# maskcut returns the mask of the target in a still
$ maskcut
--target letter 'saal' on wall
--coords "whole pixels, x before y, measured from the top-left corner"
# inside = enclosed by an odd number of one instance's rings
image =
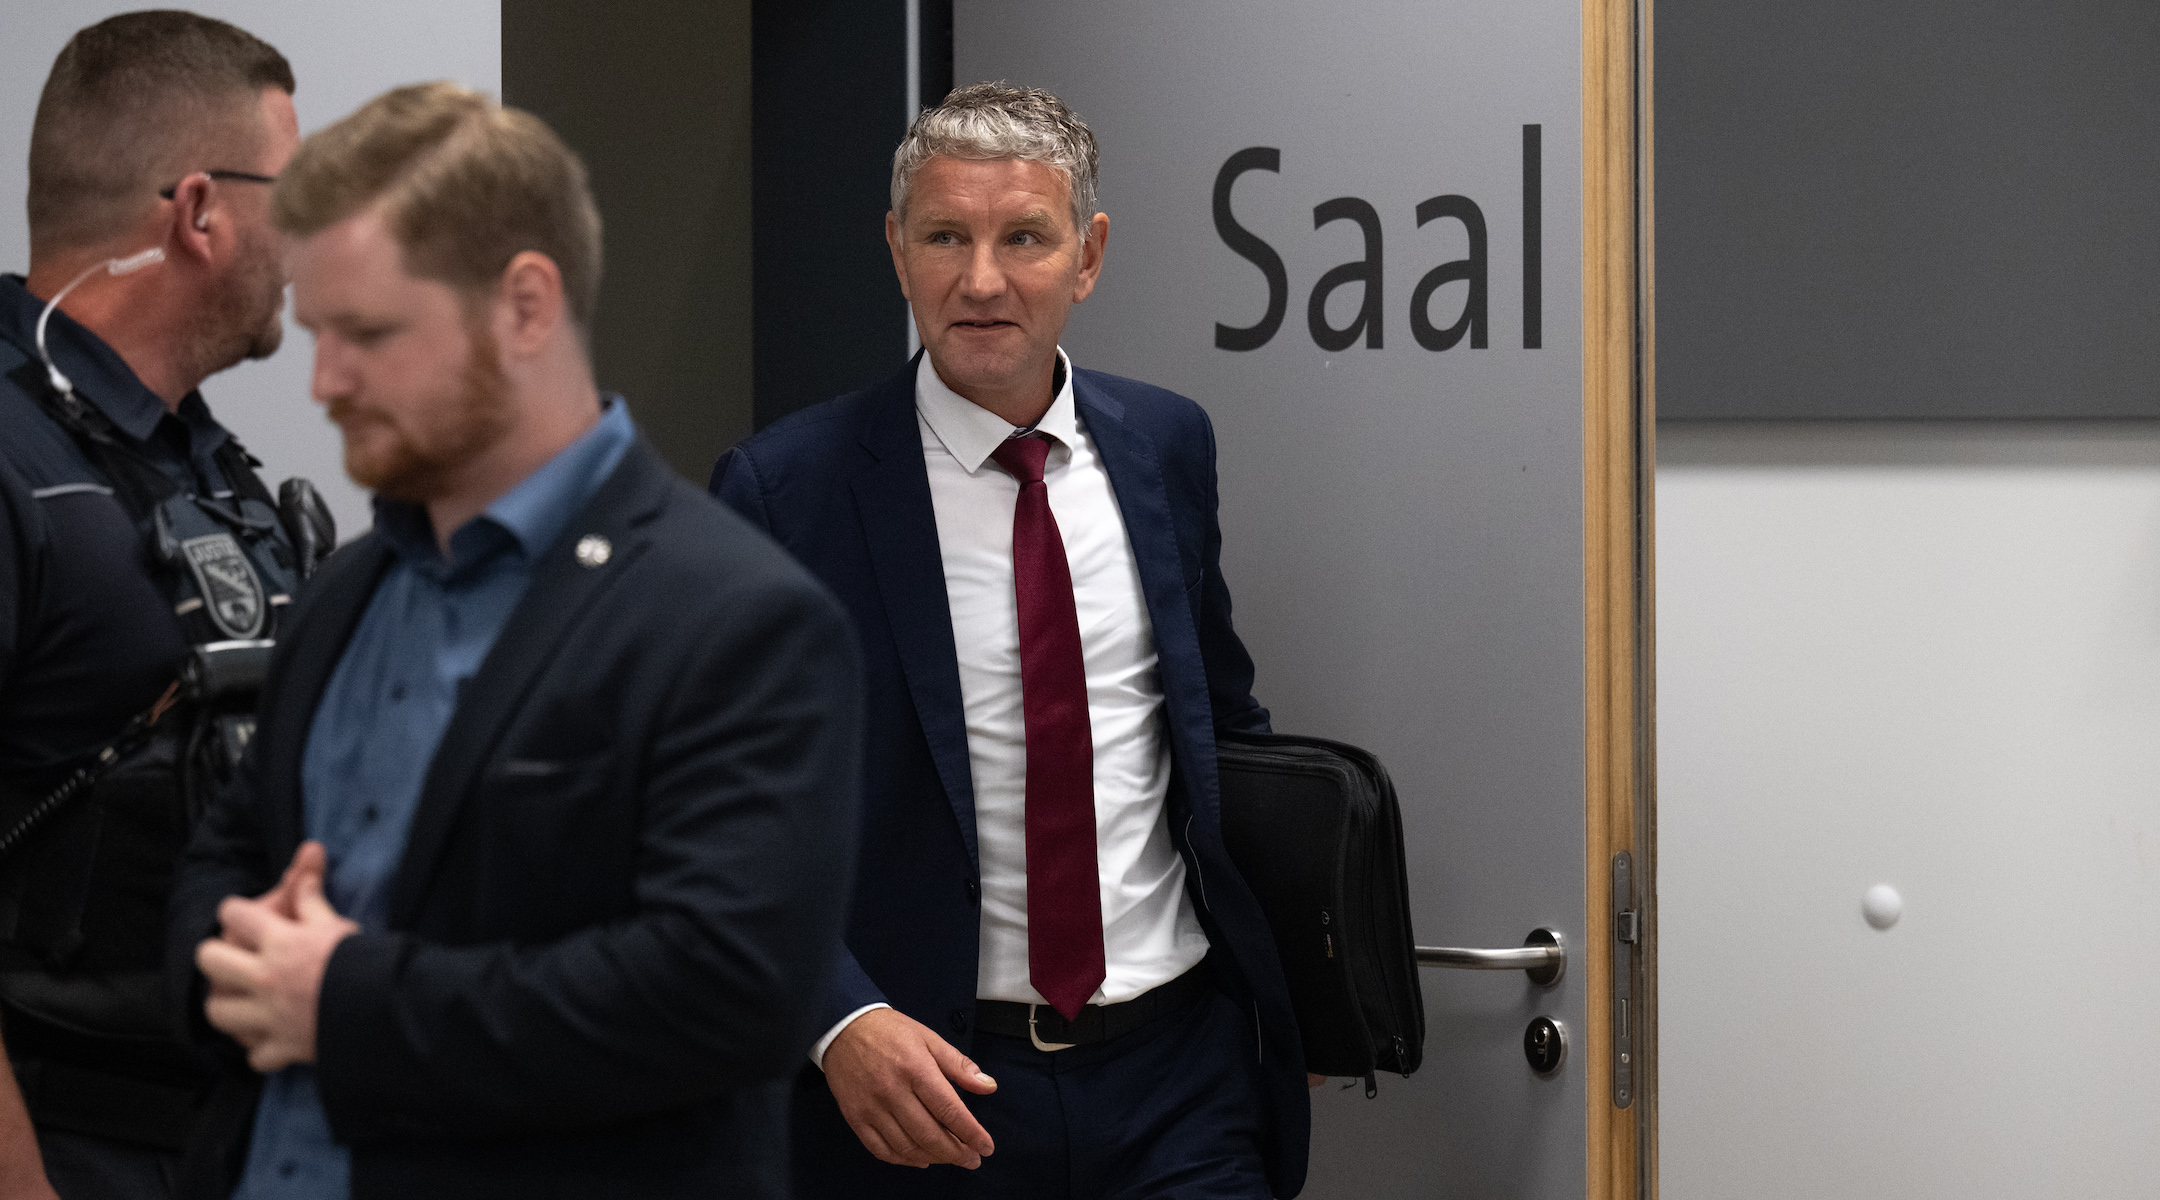
[[[1451,193],[1427,198],[1414,208],[1419,229],[1445,218],[1460,224],[1467,242],[1467,255],[1428,269],[1413,288],[1408,311],[1410,330],[1420,348],[1439,353],[1468,341],[1471,350],[1490,347],[1491,257],[1494,248],[1484,209],[1468,195]],[[1314,208],[1314,230],[1339,221],[1355,221],[1363,236],[1364,257],[1333,266],[1318,276],[1308,299],[1308,329],[1315,345],[1328,353],[1347,350],[1363,335],[1367,349],[1383,347],[1384,241],[1379,210],[1369,200],[1349,195],[1327,200]],[[1286,316],[1289,283],[1285,260],[1278,250],[1238,221],[1231,197],[1237,180],[1251,171],[1281,172],[1281,150],[1275,146],[1244,147],[1227,158],[1215,175],[1212,191],[1213,230],[1227,248],[1259,270],[1268,290],[1261,319],[1249,326],[1214,324],[1214,346],[1219,349],[1248,352],[1269,344]],[[1520,226],[1522,348],[1543,348],[1543,217],[1542,124],[1523,124],[1521,128]],[[1328,319],[1328,304],[1338,290],[1352,283],[1362,287],[1357,306],[1347,325],[1337,327]],[[1466,285],[1460,295],[1444,288],[1457,281]],[[1503,229],[1500,252],[1507,248]]]

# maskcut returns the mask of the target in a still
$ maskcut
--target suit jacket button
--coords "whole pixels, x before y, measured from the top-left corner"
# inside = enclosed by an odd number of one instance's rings
[[[971,903],[979,902],[980,894],[980,887],[978,882],[972,878],[965,881],[965,891],[968,898]]]
[[[963,1035],[967,1033],[969,1022],[969,1013],[967,1009],[954,1009],[949,1016],[949,1025],[955,1035]]]

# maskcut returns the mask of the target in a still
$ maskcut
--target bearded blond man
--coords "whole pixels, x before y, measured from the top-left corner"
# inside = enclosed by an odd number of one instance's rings
[[[239,1199],[782,1196],[785,1081],[814,1038],[808,1002],[832,964],[852,850],[860,700],[855,641],[837,605],[764,536],[676,477],[637,433],[626,400],[597,389],[587,348],[600,272],[600,223],[578,159],[537,119],[446,83],[391,91],[306,142],[276,187],[275,220],[289,238],[296,316],[315,336],[314,394],[344,435],[348,472],[376,492],[376,527],[327,563],[272,664],[251,769],[212,809],[180,872],[170,937],[174,972],[205,1041],[245,1056],[261,1087],[217,1135],[236,1167]]]

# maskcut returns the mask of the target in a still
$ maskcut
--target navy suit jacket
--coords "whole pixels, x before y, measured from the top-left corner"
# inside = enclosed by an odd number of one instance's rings
[[[829,978],[854,846],[860,727],[858,656],[846,618],[821,588],[763,536],[677,476],[640,441],[536,565],[526,593],[461,697],[430,768],[391,892],[388,928],[347,937],[330,957],[319,1000],[317,1082],[333,1134],[352,1148],[353,1199],[784,1197],[787,1083],[820,1030],[807,1007]],[[215,932],[218,902],[271,887],[304,837],[300,776],[306,734],[332,672],[392,556],[372,533],[337,552],[315,578],[276,651],[243,778],[213,801],[182,864],[171,903],[170,965],[192,1034],[233,1050],[202,1021],[194,944]],[[242,1067],[204,1137],[190,1194],[226,1197],[252,1125],[255,1078]],[[604,565],[581,566],[572,547],[595,532],[614,547]]]
[[[784,418],[728,452],[716,465],[711,490],[799,557],[853,615],[864,645],[867,699],[864,805],[856,886],[835,984],[817,1014],[824,1029],[864,1005],[884,1000],[965,1048],[971,1045],[979,946],[979,863],[970,765],[952,624],[915,402],[914,364],[885,381]],[[1267,1108],[1269,1181],[1278,1196],[1295,1195],[1305,1174],[1310,1114],[1299,1035],[1269,927],[1223,847],[1215,744],[1220,730],[1266,731],[1269,715],[1252,696],[1253,663],[1232,628],[1230,595],[1220,572],[1214,437],[1201,407],[1167,390],[1097,372],[1076,369],[1073,384],[1079,417],[1101,452],[1130,538],[1154,632],[1173,760],[1169,821],[1220,984],[1254,1017]],[[809,1067],[796,1092],[796,1160],[829,1165],[850,1154],[876,1167],[843,1122],[820,1073]]]

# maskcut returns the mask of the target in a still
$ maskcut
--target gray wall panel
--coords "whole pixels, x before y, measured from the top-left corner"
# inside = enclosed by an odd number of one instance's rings
[[[2160,8],[2145,0],[2082,0],[2074,5],[2015,0],[1812,0],[1797,4],[1745,4],[1719,0],[1662,0],[1656,5],[1658,405],[1661,419],[2160,417],[2160,77]]]

